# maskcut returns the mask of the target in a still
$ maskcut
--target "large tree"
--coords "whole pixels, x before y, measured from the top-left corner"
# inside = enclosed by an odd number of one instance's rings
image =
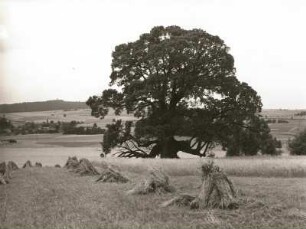
[[[248,128],[249,123],[261,109],[261,99],[253,89],[245,83],[239,81],[235,75],[234,58],[229,52],[229,47],[217,36],[211,35],[201,29],[185,30],[177,26],[161,27],[155,27],[148,33],[142,34],[137,41],[118,45],[112,55],[112,69],[110,85],[116,88],[104,90],[101,96],[91,96],[86,103],[92,108],[92,115],[102,118],[107,114],[109,108],[113,108],[118,115],[124,110],[131,112],[138,118],[135,122],[118,120],[108,126],[103,138],[103,150],[107,153],[116,146],[120,157],[149,157],[176,158],[179,151],[200,156],[205,156],[207,151],[216,143],[226,144],[232,134],[242,128]]]

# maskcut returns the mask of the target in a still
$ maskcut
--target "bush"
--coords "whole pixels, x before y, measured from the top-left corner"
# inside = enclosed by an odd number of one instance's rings
[[[281,142],[279,141],[270,134],[270,129],[267,123],[264,119],[258,118],[250,121],[250,127],[242,130],[238,130],[233,136],[230,136],[228,142],[223,146],[227,151],[226,156],[243,156],[241,155],[249,156],[253,156],[257,155],[259,151],[263,154],[268,155],[279,155],[279,151],[276,150],[276,148],[281,148]]]
[[[275,138],[273,139],[275,147],[279,149],[282,148],[282,144],[281,140],[277,140],[277,138]]]
[[[274,119],[269,119],[265,121],[269,124],[270,123],[276,123],[276,120]]]
[[[293,140],[289,141],[288,148],[289,146],[290,154],[295,155],[306,155],[306,129],[303,130],[303,131],[296,136]]]

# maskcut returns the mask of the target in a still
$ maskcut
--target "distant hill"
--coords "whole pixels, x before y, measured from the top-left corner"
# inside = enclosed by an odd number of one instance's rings
[[[33,102],[18,103],[12,104],[1,104],[0,107],[0,113],[4,113],[25,112],[42,111],[57,110],[64,110],[81,109],[85,109],[89,107],[84,103],[86,102],[75,102],[59,100],[49,100],[51,101]]]

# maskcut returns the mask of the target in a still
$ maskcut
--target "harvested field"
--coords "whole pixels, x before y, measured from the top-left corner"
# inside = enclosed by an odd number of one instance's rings
[[[208,158],[200,159],[133,159],[111,158],[106,158],[98,160],[118,167],[123,170],[138,173],[146,172],[148,168],[161,168],[166,173],[171,176],[199,175],[200,173],[199,167],[205,162],[212,160],[225,171],[228,175],[232,176],[255,177],[306,177],[306,156],[292,156],[288,157],[240,157],[226,158],[206,159]],[[97,161],[93,163],[98,166],[101,162]]]
[[[163,195],[126,195],[126,191],[131,189],[134,183],[143,178],[138,173],[126,172],[133,181],[123,184],[110,183],[104,184],[94,182],[95,178],[86,176],[77,176],[63,168],[44,167],[43,169],[34,167],[26,170],[17,170],[12,173],[13,177],[10,184],[0,186],[0,228],[123,228],[142,228],[146,229],[153,228],[242,228],[292,228],[301,229],[306,227],[306,178],[290,178],[230,177],[237,189],[239,208],[232,210],[210,209],[192,210],[186,207],[173,206],[161,209],[159,204],[177,195],[173,193],[167,193]],[[196,194],[199,190],[200,176],[172,176],[171,180],[178,193],[185,193]]]
[[[214,162],[224,170],[237,189],[237,201],[240,207],[234,210],[206,209],[194,210],[187,206],[169,206],[163,209],[160,204],[182,194],[186,194],[186,198],[197,196],[201,188],[200,166],[209,159],[184,159],[178,160],[144,159],[100,158],[101,149],[100,142],[103,136],[86,136],[51,134],[16,136],[17,144],[0,146],[0,161],[13,161],[21,168],[27,160],[41,162],[44,167],[38,168],[34,167],[12,171],[9,184],[0,186],[0,228],[146,228],[271,228],[292,228],[301,229],[306,227],[306,157],[256,157],[214,158]],[[100,173],[110,166],[127,178],[129,182],[118,184],[114,182],[110,183],[95,182],[100,176],[80,176],[62,167],[69,156],[75,156],[89,159]],[[161,195],[152,193],[148,195],[127,195],[127,191],[132,189],[140,182],[146,179],[147,173],[151,168],[162,169],[169,177],[171,186],[175,187],[176,193],[166,192]],[[297,131],[298,125],[304,126],[304,120],[294,120],[286,124],[274,124],[272,133],[282,135],[286,141],[286,132],[290,132],[291,136]]]

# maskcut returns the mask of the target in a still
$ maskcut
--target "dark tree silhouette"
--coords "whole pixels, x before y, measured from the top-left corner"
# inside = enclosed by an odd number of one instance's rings
[[[306,155],[306,129],[305,129],[301,132],[291,140],[289,140],[289,144],[288,145],[291,155]]]
[[[281,141],[279,141],[270,134],[270,129],[266,121],[260,117],[254,116],[252,119],[247,121],[248,128],[237,128],[233,129],[231,134],[229,134],[226,140],[223,145],[227,152],[227,156],[237,156],[246,155],[250,156],[257,155],[258,151],[260,150],[262,154],[272,155],[276,155],[280,154],[280,151],[277,151],[276,148],[281,148]]]
[[[217,142],[221,143],[225,141],[234,128],[247,128],[249,122],[261,109],[261,99],[253,89],[245,83],[240,83],[235,76],[234,59],[229,53],[229,49],[219,37],[211,35],[200,29],[184,30],[177,26],[161,27],[155,27],[148,33],[142,34],[137,41],[118,45],[112,55],[112,69],[110,86],[116,85],[116,89],[110,89],[104,90],[101,96],[91,96],[86,103],[92,108],[92,115],[102,118],[107,114],[110,107],[114,109],[117,116],[124,110],[131,112],[138,118],[136,122],[115,120],[113,124],[108,125],[103,140],[103,149],[107,154],[113,147],[119,147],[119,157],[149,157],[176,158],[179,151],[200,156],[205,156],[208,149]]]

